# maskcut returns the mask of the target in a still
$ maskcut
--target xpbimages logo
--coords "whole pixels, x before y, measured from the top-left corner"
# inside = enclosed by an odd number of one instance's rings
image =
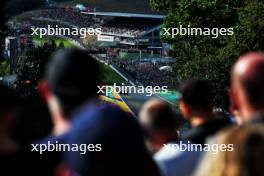
[[[146,94],[146,96],[152,96],[153,94],[166,93],[168,92],[168,90],[167,86],[145,86],[147,87],[142,86],[138,86],[126,85],[123,83],[120,85],[116,85],[116,83],[115,82],[113,86],[98,86],[97,85],[98,89],[97,93],[100,94],[107,96],[111,95],[114,91],[114,93],[129,94]]]
[[[232,28],[197,28],[192,27],[189,25],[186,27],[181,26],[183,25],[179,25],[179,27],[175,28],[163,28],[163,31],[160,33],[164,36],[169,36],[172,38],[174,38],[179,35],[182,36],[188,35],[189,36],[199,36],[197,35],[204,36],[210,36],[213,38],[217,38],[220,36],[218,35],[225,36],[230,36],[234,34],[234,29]]]
[[[60,152],[78,152],[83,155],[84,154],[85,154],[88,152],[97,152],[102,151],[102,145],[100,144],[63,144],[58,142],[60,141],[51,142],[49,140],[47,144],[31,144],[31,151],[34,152],[39,152],[39,154],[43,154],[45,152],[51,152],[55,151]]]
[[[32,27],[31,29],[32,31],[31,35],[35,35],[40,37],[41,38],[44,36],[80,36],[80,38],[84,38],[89,35],[101,35],[102,31],[101,32],[101,28],[76,28],[78,27],[66,28],[64,27],[62,28],[57,25],[55,27],[51,27],[49,24],[46,28],[41,27],[43,28],[35,27],[37,28]]]

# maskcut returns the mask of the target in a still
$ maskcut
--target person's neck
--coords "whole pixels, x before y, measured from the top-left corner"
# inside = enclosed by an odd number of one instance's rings
[[[179,141],[179,138],[176,132],[172,131],[174,132],[169,133],[171,134],[166,134],[163,138],[162,136],[162,140],[156,145],[155,150],[156,152],[160,150],[160,149],[164,147],[164,144],[173,143],[175,143]]]
[[[200,114],[192,117],[190,121],[191,126],[194,127],[204,124],[204,123],[213,118],[213,113],[211,112],[207,112],[209,113]]]

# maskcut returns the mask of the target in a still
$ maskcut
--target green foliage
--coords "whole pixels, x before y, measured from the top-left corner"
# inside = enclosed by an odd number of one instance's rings
[[[6,0],[1,0],[0,3],[0,15],[1,13],[0,18],[0,44],[1,42],[0,47],[0,53],[3,49],[4,45],[3,46],[5,35],[6,35],[5,33],[7,29],[6,24],[6,17],[4,9],[6,2]],[[0,54],[0,62],[2,58],[2,54]]]
[[[8,2],[7,0],[6,6],[5,8],[8,15],[9,16],[15,15],[20,13],[23,12],[31,10],[39,7],[40,6],[45,4],[45,0],[9,0]]]
[[[6,75],[10,73],[10,66],[9,62],[5,61],[1,61],[3,62],[0,62],[0,76],[2,76]]]
[[[41,38],[38,36],[34,35],[33,38],[34,41],[39,42],[40,45],[47,44],[47,43],[52,44],[57,46],[55,47],[70,48],[75,48],[79,47],[77,46],[72,42],[69,40],[59,37],[45,37]]]
[[[216,94],[216,103],[226,109],[227,102],[223,99],[227,94],[231,67],[235,60],[242,54],[251,50],[263,50],[264,30],[264,4],[258,0],[248,0],[244,1],[240,0],[210,0],[206,1],[202,0],[192,0],[188,1],[184,0],[179,0],[173,3],[168,0],[158,1],[152,0],[151,4],[154,9],[164,8],[165,7],[169,10],[162,27],[169,28],[173,27],[178,28],[180,24],[184,27],[190,26],[200,28],[234,28],[234,35],[230,36],[220,36],[217,38],[212,38],[212,36],[181,36],[177,35],[174,39],[169,36],[163,36],[163,40],[172,44],[173,48],[170,54],[175,58],[176,62],[174,66],[175,71],[180,80],[195,76],[204,79],[210,80]]]
[[[121,85],[123,83],[127,83],[123,78],[108,66],[99,62],[101,76],[102,82],[105,85],[114,85],[115,82],[117,85]]]
[[[38,95],[37,87],[40,80],[44,75],[46,66],[51,55],[56,49],[53,45],[46,44],[42,46],[37,48],[32,48],[25,51],[24,51],[23,55],[20,56],[17,66],[16,73],[18,75],[18,79],[16,83],[16,91],[23,97],[31,96],[35,96]]]

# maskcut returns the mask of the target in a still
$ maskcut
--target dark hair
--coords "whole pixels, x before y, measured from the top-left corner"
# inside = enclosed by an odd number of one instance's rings
[[[149,117],[150,115],[150,122],[148,125],[151,129],[158,130],[170,129],[174,129],[177,128],[178,124],[175,113],[168,103],[164,102],[160,103],[155,106],[156,105],[151,106],[147,109],[147,113]]]
[[[250,102],[250,104],[257,108],[262,108],[264,104],[264,62],[257,63],[259,64],[255,66],[253,74],[247,77],[241,78],[241,83],[242,85],[249,102]]]
[[[208,109],[212,108],[213,100],[213,94],[208,82],[209,81],[201,80],[196,78],[192,78],[188,80],[181,86],[180,90],[181,96],[181,100],[183,101],[190,106],[195,109],[204,110],[210,110]]]
[[[59,100],[63,110],[66,115],[70,113],[78,106],[83,103],[90,98],[96,96],[97,92],[97,87],[99,83],[99,66],[96,60],[94,59],[83,50],[75,49],[66,49],[55,52],[51,58],[47,68],[46,77],[50,88],[52,92]]]

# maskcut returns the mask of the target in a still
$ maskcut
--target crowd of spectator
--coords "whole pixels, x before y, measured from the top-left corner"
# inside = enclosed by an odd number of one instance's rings
[[[48,24],[50,27],[50,28],[57,29],[71,29],[72,27],[65,23],[59,23],[59,22],[41,19],[30,19],[28,20],[23,22],[23,24],[21,24],[20,28],[22,28],[20,32],[22,34],[27,34],[31,35],[32,33],[32,27],[37,28],[48,28]],[[61,32],[58,32],[58,36],[55,32],[52,36],[56,36],[61,37],[68,38],[81,42],[80,35],[73,35],[71,32],[71,30],[61,30]],[[40,34],[38,34],[39,36],[40,38]],[[43,35],[42,38],[44,37]]]
[[[133,117],[130,113],[125,112],[115,105],[111,104],[101,104],[98,98],[98,86],[101,82],[99,64],[83,50],[75,49],[61,49],[52,54],[46,68],[44,76],[39,83],[38,91],[50,114],[45,117],[51,119],[52,127],[46,137],[40,137],[28,142],[17,138],[14,132],[22,134],[25,128],[17,128],[17,125],[26,119],[20,117],[18,109],[24,109],[22,105],[17,103],[19,98],[15,96],[9,88],[0,84],[0,151],[1,175],[24,175],[67,176],[71,175],[92,176],[173,176],[177,175],[182,176],[224,176],[262,176],[264,172],[262,166],[264,158],[264,127],[263,123],[264,99],[264,54],[257,52],[251,52],[241,56],[234,65],[231,72],[230,101],[231,99],[230,111],[231,115],[214,111],[214,95],[210,86],[211,82],[195,78],[191,78],[180,84],[179,111],[190,124],[190,129],[183,133],[179,130],[181,125],[171,105],[160,99],[149,100],[143,105],[137,118]],[[44,113],[40,111],[34,118],[38,118]],[[23,137],[31,136],[35,133],[31,133]],[[29,111],[34,112],[33,107]]]
[[[102,25],[102,32],[107,33],[125,36],[135,37],[139,35],[141,33],[145,31],[155,27],[161,24],[161,21],[157,20],[149,20],[138,18],[130,18],[129,20],[129,24],[127,21],[129,19],[125,18],[121,17],[117,17],[106,23],[107,24]]]
[[[57,20],[61,22],[65,22],[74,26],[86,28],[89,28],[90,26],[94,26],[95,19],[93,16],[89,15],[82,14],[78,9],[72,8],[68,7],[70,8],[53,8],[49,9],[41,10],[35,15],[35,17],[40,18],[44,18],[48,19]]]
[[[160,66],[159,64],[147,63],[139,63],[141,62],[133,63],[132,61],[132,64],[127,64],[123,65],[127,71],[136,77],[136,79],[142,81],[142,83],[145,85],[158,86],[166,86],[170,89],[171,89],[175,88],[177,84],[177,80],[174,78],[172,73],[170,72],[163,71],[159,70]]]
[[[58,8],[43,9],[36,11],[27,18],[32,18],[40,20],[47,20],[56,22],[60,24],[65,24],[81,28],[97,27],[101,27],[103,33],[107,33],[124,36],[136,37],[141,33],[145,31],[155,27],[161,24],[161,20],[155,20],[147,19],[149,20],[138,18],[129,18],[130,23],[127,23],[127,18],[121,17],[106,17],[102,18],[93,15],[83,14],[76,8],[66,7],[62,8],[56,7]]]
[[[117,35],[121,38],[115,38],[115,40],[123,44],[135,44],[135,40],[134,37],[136,37],[141,33],[157,26],[161,24],[162,20],[152,19],[139,18],[133,17],[129,18],[121,17],[103,17],[94,15],[84,14],[78,9],[73,7],[53,7],[46,9],[40,9],[33,12],[26,13],[19,18],[18,17],[18,21],[21,25],[20,29],[22,28],[26,31],[32,32],[30,27],[40,27],[47,28],[48,25],[54,27],[57,25],[61,28],[71,28],[75,27],[80,28],[100,28],[103,34]],[[129,37],[122,39],[121,36]],[[127,24],[127,20],[131,21]],[[77,36],[69,36],[75,38]]]
[[[132,77],[135,81],[140,83],[146,86],[167,86],[169,90],[170,89],[176,89],[174,88],[178,86],[178,81],[175,77],[174,73],[169,71],[163,71],[159,69],[164,65],[163,63],[155,62],[154,63],[150,61],[148,62],[142,62],[138,60],[128,60],[120,59],[115,55],[110,55],[109,57],[109,61],[110,63],[115,65],[122,69]]]

